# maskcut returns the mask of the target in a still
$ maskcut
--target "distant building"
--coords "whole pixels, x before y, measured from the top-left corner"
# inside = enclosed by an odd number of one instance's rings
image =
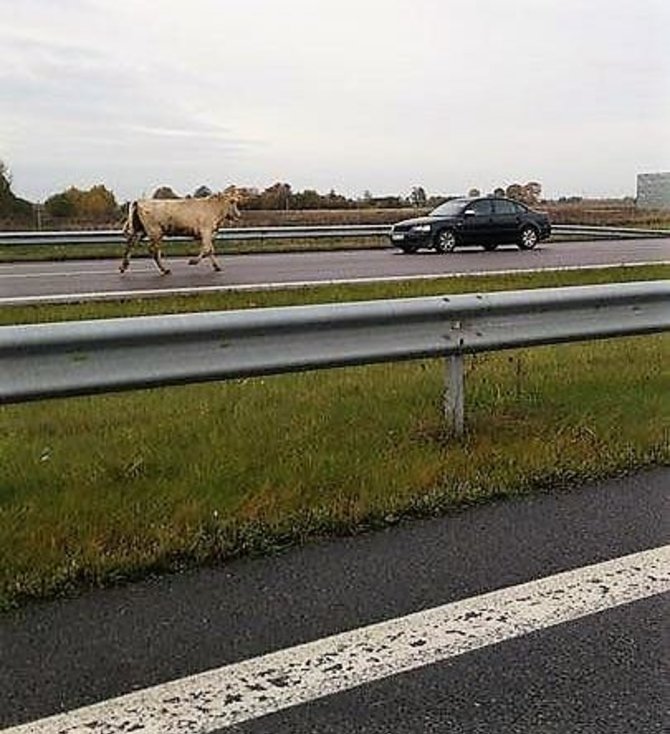
[[[661,173],[652,173],[638,174],[637,179],[637,206],[643,208],[652,209],[670,209],[670,172],[663,172]]]

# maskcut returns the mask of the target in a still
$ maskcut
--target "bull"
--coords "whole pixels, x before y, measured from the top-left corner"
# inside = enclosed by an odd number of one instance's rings
[[[189,260],[189,264],[196,265],[204,258],[209,258],[214,270],[220,271],[221,267],[215,255],[213,242],[216,231],[227,220],[239,220],[241,216],[238,205],[242,198],[239,190],[232,186],[221,192],[202,198],[176,199],[144,199],[131,202],[123,232],[126,239],[126,245],[119,270],[123,274],[128,268],[132,249],[142,238],[147,237],[149,251],[162,274],[170,274],[170,270],[164,263],[161,249],[163,237],[167,235],[182,235],[191,236],[200,241],[200,253]]]

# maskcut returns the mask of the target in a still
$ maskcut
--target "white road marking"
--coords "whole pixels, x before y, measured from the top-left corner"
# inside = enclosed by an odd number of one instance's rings
[[[212,670],[6,730],[6,734],[110,734],[114,732],[138,731],[147,734],[205,733],[224,728],[374,681],[438,662],[486,646],[577,619],[670,590],[670,545],[587,566],[343,633]]]
[[[192,295],[211,292],[279,290],[321,286],[365,284],[422,280],[433,280],[453,278],[508,275],[536,273],[653,266],[670,264],[670,261],[641,261],[643,262],[618,263],[540,268],[514,269],[483,271],[465,271],[450,273],[417,274],[386,276],[370,276],[335,279],[239,284],[227,284],[207,286],[190,286],[167,288],[52,294],[36,296],[18,296],[0,297],[0,305],[30,305],[68,303],[85,301],[156,297],[174,295]],[[68,276],[88,274],[86,271],[69,273]]]
[[[0,279],[14,279],[37,278],[42,278],[46,277],[51,278],[95,275],[100,276],[119,275],[107,269],[105,270],[90,270],[58,271],[47,271],[25,272],[20,273],[16,272],[12,273],[7,273],[0,271]],[[136,272],[150,272],[150,268],[142,269],[137,268]]]

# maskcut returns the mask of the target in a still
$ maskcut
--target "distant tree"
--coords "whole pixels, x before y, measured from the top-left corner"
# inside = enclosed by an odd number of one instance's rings
[[[416,186],[412,188],[409,198],[412,205],[416,208],[425,207],[427,202],[427,196],[424,188],[420,186]]]
[[[377,197],[373,200],[377,207],[382,208],[387,208],[391,209],[398,208],[402,208],[408,204],[408,202],[404,197],[391,195],[392,196]]]
[[[541,197],[542,187],[540,183],[532,181],[525,184],[523,188],[523,199],[526,204],[533,205],[538,203]]]
[[[283,210],[289,210],[291,202],[291,185],[287,183],[277,182],[263,191],[260,197],[262,209]]]
[[[506,195],[510,198],[532,206],[538,203],[540,199],[542,188],[540,183],[532,181],[522,185],[515,183],[509,185],[506,190]]]
[[[374,204],[373,200],[373,196],[370,190],[366,189],[363,193],[362,200],[362,204],[366,207],[370,207]]]
[[[506,188],[506,196],[511,199],[518,201],[523,201],[524,196],[523,187],[517,183],[513,183]]]
[[[96,220],[104,220],[115,215],[117,208],[117,203],[114,194],[102,184],[92,186],[88,191],[81,192],[78,202],[78,211],[76,215]]]
[[[481,195],[480,189],[476,188],[471,188],[468,193],[469,198],[470,197],[477,197]]]
[[[336,193],[334,189],[331,189],[328,194],[326,198],[326,207],[330,209],[344,209],[349,207],[349,202],[345,196]]]
[[[205,198],[213,194],[212,193],[211,189],[205,185],[200,185],[193,193],[193,198]]]
[[[306,189],[301,192],[297,192],[292,195],[292,206],[296,209],[316,209],[323,208],[323,198],[316,190]]]
[[[505,191],[502,187],[498,187],[494,189],[493,194],[495,196],[505,196]]]
[[[46,211],[50,216],[58,218],[77,218],[95,221],[104,221],[117,216],[118,207],[114,194],[103,185],[99,183],[88,190],[81,190],[73,186],[48,198],[44,205]]]
[[[152,198],[157,199],[177,199],[182,198],[176,193],[175,193],[171,187],[163,185],[157,188],[152,194]]]
[[[255,210],[262,209],[262,199],[260,191],[256,188],[252,187],[247,187],[242,189],[243,193],[243,205],[246,210]]]
[[[4,161],[0,160],[0,199],[3,200],[11,196],[11,174]]]
[[[76,217],[76,206],[72,197],[66,192],[51,195],[44,203],[44,209],[49,216],[56,218],[72,218]]]
[[[12,190],[12,178],[8,166],[0,159],[0,216],[24,221],[32,218],[33,205],[29,202],[16,196]]]

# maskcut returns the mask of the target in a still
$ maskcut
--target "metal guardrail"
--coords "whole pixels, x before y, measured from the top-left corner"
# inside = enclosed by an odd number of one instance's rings
[[[216,241],[227,241],[261,239],[281,239],[347,237],[364,237],[389,235],[391,225],[342,225],[338,226],[317,226],[255,227],[227,228],[219,230],[216,235]],[[78,245],[119,244],[125,241],[121,230],[93,230],[89,231],[52,231],[30,232],[0,232],[0,246],[73,244]],[[193,238],[181,236],[167,236],[166,241],[189,241]]]
[[[618,284],[291,307],[0,327],[0,404],[162,386],[430,357],[449,357],[451,384],[444,409],[456,434],[463,430],[463,355],[527,346],[670,331],[670,282],[663,281]]]
[[[351,225],[227,228],[219,230],[216,236],[217,241],[237,241],[261,239],[334,238],[386,236],[390,233],[391,225]],[[62,231],[0,232],[0,246],[51,245],[88,245],[121,244],[124,240],[121,230],[91,230],[89,231]],[[590,237],[627,238],[652,237],[670,237],[670,230],[608,227],[581,225],[552,225],[552,233],[558,235],[582,235]],[[165,237],[169,241],[190,241],[188,237],[174,237]]]
[[[651,237],[670,237],[670,230],[641,228],[628,228],[601,226],[579,225],[552,225],[552,234],[567,235],[590,235],[606,237],[624,238]]]

